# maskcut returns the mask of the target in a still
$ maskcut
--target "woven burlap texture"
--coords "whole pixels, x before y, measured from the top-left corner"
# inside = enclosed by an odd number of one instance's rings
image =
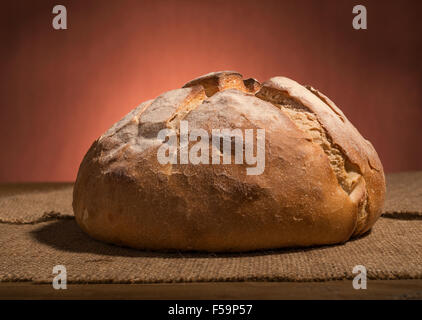
[[[370,279],[409,279],[422,278],[422,172],[387,175],[388,191],[385,212],[370,233],[341,245],[317,247],[304,249],[287,249],[236,254],[174,253],[162,253],[142,251],[119,247],[95,241],[81,231],[72,217],[71,201],[72,197],[72,184],[4,184],[0,186],[0,281],[20,281],[51,282],[54,276],[51,271],[55,265],[66,265],[68,281],[76,283],[143,283],[217,281],[321,281],[339,279],[350,279],[355,276],[352,272],[354,265],[365,265]]]

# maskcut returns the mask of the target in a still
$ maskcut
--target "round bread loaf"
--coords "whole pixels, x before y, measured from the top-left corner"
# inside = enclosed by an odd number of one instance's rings
[[[369,230],[380,216],[385,196],[385,181],[382,165],[371,143],[364,139],[336,105],[319,91],[284,77],[275,77],[261,84],[253,79],[244,80],[238,72],[225,71],[208,74],[189,82],[181,88],[167,92],[138,106],[94,142],[81,163],[74,189],[73,206],[76,220],[80,227],[93,238],[114,244],[152,250],[191,250],[224,252],[342,243]],[[219,143],[208,143],[205,136],[214,137],[215,129],[230,129],[238,135],[219,136]],[[252,154],[257,158],[259,153],[265,157],[262,169],[250,174]],[[178,141],[177,146],[168,149],[169,162],[160,161],[160,150],[171,145],[170,141]],[[187,151],[181,125],[189,125],[189,133],[198,131],[201,135],[188,138]],[[249,161],[240,161],[247,154],[247,130],[256,141],[251,147]],[[210,157],[209,163],[198,161],[198,156]],[[230,140],[228,155],[224,147],[227,136]],[[238,145],[237,138],[246,140],[244,145]],[[265,133],[259,142],[258,131]],[[162,133],[176,133],[162,137]]]

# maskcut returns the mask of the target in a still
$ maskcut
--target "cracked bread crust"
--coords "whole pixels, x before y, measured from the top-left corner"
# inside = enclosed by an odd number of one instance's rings
[[[170,91],[137,107],[94,142],[81,164],[75,185],[73,204],[76,220],[82,229],[94,238],[115,244],[150,250],[190,250],[228,252],[341,243],[370,229],[381,213],[385,194],[385,182],[381,163],[372,145],[364,139],[336,105],[316,89],[302,86],[295,81],[282,77],[275,77],[262,84],[254,79],[243,79],[238,72],[224,71],[206,75],[188,82],[183,88]],[[163,142],[157,140],[158,131],[164,128],[178,128],[181,120],[188,121],[190,129],[201,128],[211,134],[212,129],[234,128],[245,129],[265,128],[265,171],[260,175],[246,175],[247,164],[208,165],[176,164],[160,165],[157,160],[157,151]]]
[[[291,100],[315,117],[315,121],[324,132],[322,140],[328,140],[328,143],[320,143],[324,148],[340,184],[343,188],[358,205],[358,217],[354,235],[358,235],[368,231],[380,216],[385,197],[385,180],[382,165],[375,150],[369,141],[365,140],[335,104],[329,98],[310,86],[304,87],[292,80],[284,77],[275,77],[264,83],[262,89],[257,95],[264,99],[271,98],[283,103],[283,99]],[[309,133],[310,130],[303,130]]]

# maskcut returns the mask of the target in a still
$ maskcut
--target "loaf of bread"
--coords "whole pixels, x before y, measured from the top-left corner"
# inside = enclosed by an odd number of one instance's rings
[[[181,88],[167,92],[138,106],[94,142],[81,163],[74,189],[73,206],[76,220],[80,227],[93,238],[114,244],[149,250],[192,250],[215,252],[235,252],[286,247],[298,247],[342,243],[369,230],[380,216],[385,196],[385,182],[383,168],[376,151],[368,140],[364,139],[339,108],[326,96],[310,86],[303,86],[286,77],[275,77],[261,84],[255,79],[245,79],[237,72],[226,71],[211,73],[190,81]],[[232,131],[233,136],[223,134],[214,140],[215,133]],[[185,138],[181,129],[197,134]]]

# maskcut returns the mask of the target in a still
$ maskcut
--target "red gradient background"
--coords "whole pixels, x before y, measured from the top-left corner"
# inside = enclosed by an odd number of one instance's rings
[[[285,75],[305,84],[311,84],[333,99],[365,137],[375,145],[387,172],[422,169],[422,35],[422,1],[350,1],[346,0],[238,1],[233,0],[199,1],[82,1],[10,1],[1,2],[0,25],[0,138],[0,181],[62,181],[75,179],[80,161],[93,141],[116,121],[138,104],[168,90],[180,87],[188,80],[208,72],[227,69],[239,71],[246,77],[254,77],[262,81],[276,75]],[[368,12],[368,30],[355,31],[352,27],[352,7],[357,4],[366,5]],[[68,12],[68,30],[57,31],[52,28],[52,7],[57,4],[66,5]]]

